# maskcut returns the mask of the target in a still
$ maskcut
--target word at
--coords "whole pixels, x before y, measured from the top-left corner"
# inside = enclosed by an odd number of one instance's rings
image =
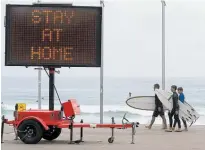
[[[52,39],[53,35],[53,32],[56,32],[56,41],[59,41],[59,36],[61,31],[62,33],[62,29],[52,29],[54,30],[48,29],[44,29],[42,32],[42,41],[45,41],[45,39],[49,39],[47,40],[52,41],[53,37]]]

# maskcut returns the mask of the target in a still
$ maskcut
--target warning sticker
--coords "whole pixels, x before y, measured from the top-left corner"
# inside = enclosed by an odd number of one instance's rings
[[[24,103],[17,103],[17,107],[18,105],[17,110],[18,111],[25,111],[26,109],[26,104]]]

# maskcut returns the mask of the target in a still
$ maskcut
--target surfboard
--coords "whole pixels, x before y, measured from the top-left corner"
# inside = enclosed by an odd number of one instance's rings
[[[136,109],[143,110],[154,111],[155,107],[155,97],[153,96],[136,96],[134,97],[130,97],[126,100],[126,104],[130,107]],[[164,106],[164,110],[168,110],[165,108]]]
[[[188,111],[188,113],[193,112],[190,114],[194,114],[192,115],[194,118],[196,123],[196,119],[197,121],[200,116],[199,114],[188,102],[184,101],[184,105],[187,107]]]
[[[179,114],[180,118],[182,118],[186,120],[186,121],[190,123],[190,127],[193,123],[197,122],[196,121],[199,117],[199,115],[193,107],[189,104],[187,102],[183,103],[180,100],[179,102],[179,108],[180,106]],[[172,101],[172,94],[173,93],[162,90],[159,89],[155,91],[155,92],[160,100],[163,104],[164,105],[169,109],[167,110],[171,110],[173,106]]]
[[[171,93],[158,89],[159,90],[155,90],[155,92],[160,100],[163,104],[164,105],[165,105],[167,109],[171,111],[173,107],[172,93]],[[193,123],[191,116],[188,116],[190,115],[185,113],[181,110],[181,106],[179,112],[179,117],[185,119],[187,122],[192,123]]]
[[[188,115],[191,116],[192,120],[195,120],[196,121],[200,116],[194,108],[186,101],[183,103],[180,101],[179,102],[179,106],[181,106],[181,110],[186,114],[190,114]],[[161,93],[167,97],[169,98],[172,94],[171,92],[167,92],[162,90]]]

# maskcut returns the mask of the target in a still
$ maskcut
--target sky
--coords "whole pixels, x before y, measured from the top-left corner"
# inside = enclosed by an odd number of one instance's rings
[[[104,36],[103,40],[104,60],[104,76],[117,77],[160,77],[162,73],[161,65],[162,67],[162,29],[161,0],[140,0],[106,0],[104,10]],[[204,70],[205,61],[205,0],[167,0],[166,3],[165,14],[166,20],[165,27],[166,31],[165,35],[166,65],[166,77],[205,77],[205,68]],[[37,76],[37,71],[32,67],[27,68],[23,67],[5,67],[5,30],[4,26],[5,4],[13,3],[18,4],[31,4],[35,0],[1,0],[1,72],[1,76]],[[66,77],[85,76],[96,77],[100,76],[100,68],[60,68],[61,76]],[[99,0],[72,0],[74,5],[99,5]],[[58,0],[57,2],[63,3],[68,2],[68,0]],[[43,0],[40,2],[51,2],[51,0]],[[46,76],[45,72],[43,75]]]

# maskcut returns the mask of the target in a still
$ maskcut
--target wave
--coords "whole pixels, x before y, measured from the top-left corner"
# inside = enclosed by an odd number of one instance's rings
[[[142,116],[146,117],[151,116],[153,112],[151,111],[147,111],[134,109],[127,106],[117,105],[104,105],[103,109],[104,115],[109,116],[113,115],[120,116],[125,115],[123,114],[127,113],[127,115],[138,116]],[[99,115],[100,113],[100,106],[98,105],[80,105],[81,114],[84,115],[92,115],[90,114]],[[14,109],[14,105],[4,104],[4,105],[2,108],[3,112],[8,113],[13,113]],[[201,116],[205,116],[205,108],[201,108],[203,107],[199,108],[195,108],[197,111]],[[38,109],[38,105],[36,104],[27,104],[27,109]],[[48,109],[48,105],[42,105],[42,109]],[[58,110],[60,110],[60,105],[55,105],[55,109]]]
[[[131,107],[126,106],[122,106],[118,105],[119,106],[113,105],[104,105],[103,109],[104,109],[103,113],[108,115],[111,114],[122,114],[127,113],[131,115],[135,115],[150,116],[150,113],[152,112],[138,110],[130,108]],[[93,114],[97,115],[100,114],[100,106],[98,105],[80,105],[81,114]],[[13,112],[15,109],[14,105],[4,104],[4,107],[5,111],[9,112]],[[27,109],[38,109],[38,105],[36,104],[27,104]],[[48,105],[42,105],[42,109],[48,109]],[[55,109],[58,110],[60,109],[60,105],[55,105]]]
[[[141,123],[139,124],[147,124],[150,122],[153,111],[146,111],[133,109],[127,106],[105,105],[104,108],[104,114],[103,112],[104,118],[104,122],[105,122],[109,123],[111,117],[115,117],[116,118],[116,122],[120,123],[122,121],[122,117],[123,117],[125,113],[127,113],[126,118],[130,121],[137,121]],[[81,120],[82,118],[87,122],[98,122],[100,119],[100,107],[97,105],[82,105],[80,106],[81,110],[81,114],[76,116],[76,119],[75,119],[77,122]],[[3,114],[5,115],[7,119],[13,119],[13,115],[14,107],[13,105],[4,105],[1,110],[1,114]],[[201,116],[194,125],[205,125],[205,108],[201,108],[197,110]],[[27,107],[27,109],[33,108],[31,109],[37,109],[37,104],[28,104]],[[156,120],[155,124],[161,124],[161,119],[159,116]],[[48,105],[42,105],[42,109],[47,109],[48,107]],[[60,109],[60,105],[56,105],[54,109],[58,110]],[[167,112],[165,115],[168,120]]]

